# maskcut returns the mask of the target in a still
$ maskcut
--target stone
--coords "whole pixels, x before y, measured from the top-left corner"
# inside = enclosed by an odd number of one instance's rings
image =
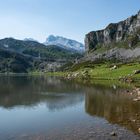
[[[133,119],[134,120],[130,120],[135,123],[137,121]]]
[[[133,79],[129,78],[125,78],[127,79],[125,81],[129,83],[133,82]]]
[[[140,74],[140,70],[136,70],[135,69],[134,74]]]
[[[137,92],[138,96],[140,96],[140,91]]]
[[[112,136],[117,136],[117,135],[114,131],[109,134]]]
[[[140,132],[140,127],[138,130],[139,134]]]
[[[136,98],[132,100],[136,102],[139,101],[140,101],[140,99]]]
[[[128,90],[125,92],[129,93],[131,91]]]
[[[114,70],[118,68],[117,67],[115,64],[111,69],[110,67],[110,70]]]
[[[139,90],[140,92],[140,88],[139,88],[134,89],[138,92]]]

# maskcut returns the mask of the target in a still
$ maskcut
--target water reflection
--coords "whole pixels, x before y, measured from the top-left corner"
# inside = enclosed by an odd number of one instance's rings
[[[123,89],[117,89],[115,90],[110,88],[94,87],[94,88],[86,90],[85,103],[85,108],[86,112],[92,116],[104,117],[106,119],[111,123],[119,124],[126,127],[131,130],[132,130],[137,133],[138,133],[138,128],[140,128],[140,103],[138,102],[133,102],[132,98],[131,98],[123,92]]]
[[[67,107],[67,106],[71,106],[80,102],[84,100],[83,93],[81,88],[79,85],[67,82],[62,80],[58,78],[50,77],[49,78],[43,77],[34,77],[26,76],[24,77],[1,77],[0,80],[0,106],[6,108],[10,109],[11,108],[23,106],[26,107],[32,107],[37,105],[38,104],[45,102],[48,108],[51,110],[61,109]]]
[[[35,76],[37,77],[25,76],[21,77],[16,76],[10,77],[0,76],[0,111],[3,117],[0,118],[0,130],[5,130],[6,132],[8,127],[12,133],[18,131],[21,126],[26,130],[31,129],[29,130],[37,129],[37,131],[42,130],[46,128],[51,128],[52,126],[57,127],[58,123],[62,124],[62,122],[67,124],[67,121],[72,122],[77,122],[81,116],[83,116],[82,121],[90,119],[85,114],[85,112],[94,118],[95,116],[104,118],[110,122],[110,123],[117,124],[121,125],[137,133],[140,126],[140,102],[133,102],[131,98],[124,93],[124,89],[114,86],[111,88],[104,87],[99,85],[95,85],[91,86],[81,85],[71,81],[67,81],[59,78],[51,77]],[[15,126],[15,131],[10,124],[14,125],[15,121],[17,121],[18,117],[19,121],[22,117],[23,122],[19,122],[19,126]],[[56,115],[46,111],[54,111]],[[79,103],[85,103],[85,108]],[[15,119],[15,112],[19,114]],[[7,113],[12,116],[9,118],[7,115]],[[49,117],[46,120],[46,116],[51,116]],[[25,126],[26,123],[31,125]],[[32,111],[27,109],[32,108]],[[19,112],[23,114],[20,116]],[[34,107],[37,107],[35,111]],[[26,107],[26,110],[22,109]],[[23,119],[25,115],[26,119]],[[74,106],[76,108],[71,108]],[[65,109],[65,111],[61,110]],[[3,123],[8,122],[10,123]]]

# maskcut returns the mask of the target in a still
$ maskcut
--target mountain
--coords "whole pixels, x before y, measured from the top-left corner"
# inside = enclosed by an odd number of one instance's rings
[[[9,72],[20,73],[27,73],[29,69],[33,68],[32,67],[33,60],[31,58],[23,56],[23,55],[16,53],[10,51],[4,50],[0,48],[0,72],[3,73]]]
[[[24,41],[33,41],[38,42],[38,41],[32,38],[25,38]]]
[[[91,60],[93,61],[99,59],[115,59],[127,61],[130,60],[139,59],[140,57],[140,11],[135,15],[130,17],[123,21],[121,21],[117,23],[112,23],[108,25],[105,29],[97,31],[93,31],[87,34],[85,38],[86,55],[85,59],[87,60]]]
[[[46,42],[44,43],[46,46],[51,45],[56,45],[63,48],[70,50],[81,52],[84,52],[85,48],[83,44],[74,40],[69,39],[59,36],[50,35],[46,40]]]
[[[47,48],[45,45],[35,41],[31,41],[19,40],[12,38],[4,38],[6,39],[1,39],[0,42],[0,48],[6,50],[22,54],[23,55],[32,57],[38,59],[44,59],[50,61],[57,61],[59,59],[67,61],[69,59],[75,59],[76,57],[74,52],[72,51],[68,51],[68,50],[55,45],[49,45]]]
[[[36,71],[48,71],[57,69],[60,66],[70,61],[74,61],[77,57],[78,58],[83,56],[79,53],[75,53],[72,51],[68,51],[68,50],[55,45],[49,45],[47,48],[45,45],[35,41],[26,40],[19,40],[12,38],[6,38],[0,40],[0,72],[7,72],[5,71],[12,72],[20,73],[23,72],[28,72],[32,70]]]

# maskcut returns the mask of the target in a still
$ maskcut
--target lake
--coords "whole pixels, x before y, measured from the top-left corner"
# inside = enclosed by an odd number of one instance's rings
[[[140,127],[140,102],[134,102],[131,97],[126,94],[125,88],[119,87],[111,83],[109,87],[103,86],[99,84],[88,85],[86,84],[80,84],[73,81],[64,80],[64,79],[56,77],[34,76],[1,76],[0,79],[0,140],[80,140],[89,140],[93,139],[98,140],[110,140],[114,139],[125,140],[139,140],[140,136],[138,130]]]

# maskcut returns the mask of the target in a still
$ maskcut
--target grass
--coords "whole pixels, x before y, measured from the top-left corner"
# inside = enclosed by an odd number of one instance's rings
[[[100,80],[100,78],[105,79],[119,79],[121,77],[127,77],[131,74],[133,74],[135,70],[140,70],[140,64],[136,63],[132,64],[127,64],[119,66],[118,67],[117,69],[111,70],[111,68],[106,64],[99,66],[95,67],[95,68],[90,70],[89,72],[90,72],[91,77],[95,78],[99,78]],[[131,76],[134,78],[140,78],[140,74],[136,74],[138,75]]]
[[[140,74],[134,74],[135,69],[136,70],[140,70],[140,65],[138,62],[132,63],[124,64],[120,62],[119,63],[109,62],[103,62],[99,63],[91,62],[87,61],[89,62],[78,63],[80,64],[73,65],[69,71],[59,72],[52,72],[42,73],[43,75],[50,76],[54,76],[65,77],[69,74],[73,75],[77,73],[78,73],[77,77],[73,78],[76,79],[78,81],[82,81],[88,83],[86,82],[93,83],[101,83],[105,84],[110,85],[110,83],[114,83],[116,79],[116,83],[120,85],[123,83],[118,83],[118,82],[120,78],[129,77],[135,81],[139,82],[140,84]],[[115,64],[118,67],[115,69],[111,70],[111,69]],[[41,73],[35,72],[31,74],[33,75],[37,75]],[[86,76],[85,74],[83,79],[83,74],[86,70]]]
[[[81,73],[81,75],[83,71],[88,71],[88,75],[90,76],[90,79],[97,79],[112,80],[110,79],[115,80],[117,80],[123,77],[130,77],[130,74],[131,76],[132,74],[131,78],[136,79],[140,79],[140,74],[132,75],[136,69],[137,70],[140,70],[140,65],[137,61],[137,63],[130,63],[126,64],[118,63],[109,63],[109,62],[98,64],[91,64],[91,62],[87,62],[87,63],[84,62],[83,64],[79,64],[74,66],[72,69],[73,72],[74,70],[74,73]],[[118,67],[115,69],[111,70],[111,69],[115,64]]]

